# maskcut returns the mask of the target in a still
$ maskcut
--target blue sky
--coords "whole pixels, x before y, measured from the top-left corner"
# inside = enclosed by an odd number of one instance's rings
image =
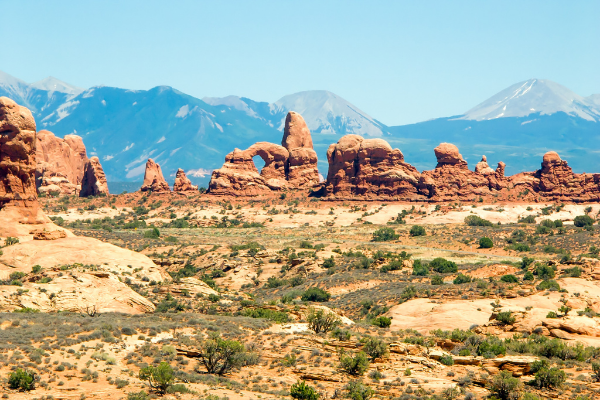
[[[84,88],[100,84],[135,89],[147,89],[159,85],[169,85],[196,97],[238,95],[261,101],[275,101],[285,95],[305,90],[326,89],[336,93],[387,125],[405,124],[461,113],[510,85],[530,78],[551,79],[584,96],[600,92],[600,1],[324,1],[78,1],[26,1],[0,0],[2,47],[0,54],[0,70],[31,83],[50,75]]]

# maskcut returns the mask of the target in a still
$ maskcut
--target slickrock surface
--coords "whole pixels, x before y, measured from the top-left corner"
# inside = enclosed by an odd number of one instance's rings
[[[176,174],[175,180],[173,188],[173,191],[177,192],[190,191],[198,191],[198,186],[192,184],[190,180],[187,177],[183,169],[179,168]]]
[[[292,189],[308,189],[319,183],[319,175],[317,167],[317,155],[313,148],[310,132],[304,120],[300,114],[293,112],[289,112],[286,119],[282,146],[266,142],[260,142],[256,143],[245,150],[236,149],[227,155],[223,167],[214,171],[209,186],[209,193],[222,195],[249,196],[287,188]],[[263,159],[265,164],[259,174],[252,158],[258,155]]]
[[[36,185],[39,193],[45,193],[52,192],[64,194],[77,194],[81,187],[85,167],[88,161],[86,150],[81,137],[74,135],[66,135],[64,139],[55,136],[52,132],[46,130],[42,130],[37,133],[36,148]]]
[[[98,158],[99,157],[92,157],[87,161],[82,181],[81,188],[80,197],[103,195],[109,195],[109,190],[105,174]]]
[[[160,165],[155,162],[151,158],[147,160],[145,172],[143,184],[140,190],[143,191],[150,191],[158,193],[161,192],[169,192],[170,189],[163,175]]]

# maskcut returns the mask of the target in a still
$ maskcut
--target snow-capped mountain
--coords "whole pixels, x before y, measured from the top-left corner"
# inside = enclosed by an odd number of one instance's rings
[[[256,102],[246,98],[234,96],[229,96],[221,98],[206,97],[202,100],[212,105],[225,105],[245,112],[250,116],[261,119],[280,130],[284,128],[286,114],[290,111],[296,111],[302,115],[312,133],[336,135],[355,134],[371,137],[382,137],[387,131],[387,127],[341,97],[331,92],[323,90],[315,90],[301,92],[285,96],[273,103]]]
[[[77,95],[85,90],[84,89],[73,86],[58,79],[53,77],[48,77],[44,79],[33,83],[29,85],[30,87],[51,92],[59,92],[71,95]]]
[[[600,121],[600,106],[592,96],[585,98],[557,83],[548,80],[536,79],[532,79],[512,85],[466,112],[461,118],[469,120],[488,120],[505,117],[523,117],[532,114],[549,115],[561,112],[590,121]]]

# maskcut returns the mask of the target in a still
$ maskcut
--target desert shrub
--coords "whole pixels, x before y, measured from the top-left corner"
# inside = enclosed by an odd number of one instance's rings
[[[529,215],[525,217],[518,220],[518,223],[531,223],[531,224],[535,223],[535,216],[531,215]]]
[[[526,281],[532,281],[534,280],[534,276],[532,272],[531,271],[527,271],[524,275],[523,280]]]
[[[172,367],[168,363],[163,361],[157,367],[150,365],[139,370],[139,379],[143,381],[147,381],[151,388],[161,394],[165,394],[170,386],[172,385],[174,378],[174,373]]]
[[[9,387],[16,390],[25,391],[33,390],[35,387],[36,376],[34,372],[33,372],[19,368],[13,372],[9,374],[8,383]]]
[[[150,400],[150,396],[144,391],[143,390],[139,392],[132,392],[128,393],[127,398],[127,400]]]
[[[304,292],[301,297],[302,301],[325,302],[329,301],[331,294],[328,292],[318,287],[311,287]]]
[[[453,283],[457,285],[459,284],[468,283],[472,280],[470,276],[461,273],[454,279]]]
[[[282,311],[278,311],[270,309],[260,308],[254,309],[245,309],[242,311],[242,315],[253,318],[263,318],[279,323],[285,323],[290,321],[289,316],[286,312]]]
[[[144,238],[157,239],[160,237],[160,231],[158,230],[159,229],[155,227],[151,229],[144,232]]]
[[[513,316],[511,311],[505,311],[503,312],[499,312],[496,317],[496,321],[497,320],[502,323],[508,325],[515,323],[515,317]]]
[[[266,285],[267,288],[275,288],[279,287],[284,286],[288,283],[288,281],[284,279],[280,279],[273,276],[272,276],[268,278]]]
[[[451,355],[444,355],[438,360],[444,365],[445,365],[449,366],[454,365],[454,361]]]
[[[591,226],[594,224],[595,220],[588,215],[579,215],[581,216],[576,216],[574,219],[574,224],[576,227],[580,227]]]
[[[491,384],[490,391],[501,400],[515,400],[519,399],[521,390],[523,386],[520,380],[513,377],[511,371],[501,371],[492,378]]]
[[[331,258],[326,258],[323,263],[322,266],[324,268],[332,268],[336,266],[335,261],[333,256],[329,257]]]
[[[373,361],[378,358],[382,357],[388,353],[388,347],[386,343],[380,339],[369,337],[363,342],[363,351],[369,356],[371,361]]]
[[[401,270],[403,268],[403,264],[402,261],[398,260],[392,260],[387,264],[381,267],[380,271],[384,273],[391,271]]]
[[[19,238],[8,236],[5,240],[5,246],[10,246],[19,243]]]
[[[530,246],[526,244],[522,243],[515,243],[517,244],[512,244],[509,248],[516,251],[521,252],[529,252],[530,250]]]
[[[536,267],[534,271],[534,274],[538,276],[538,278],[544,280],[553,279],[555,276],[555,272],[553,268],[547,265],[543,264],[541,264]]]
[[[331,331],[340,323],[340,319],[335,313],[331,312],[326,312],[323,308],[315,309],[314,307],[310,307],[306,317],[308,324],[309,329],[310,329],[316,333],[327,332]]]
[[[578,267],[574,267],[572,268],[566,269],[562,272],[564,273],[571,277],[580,277],[582,272],[582,269]]]
[[[304,400],[319,400],[319,395],[316,390],[312,387],[308,385],[303,381],[299,381],[291,386],[290,391],[290,396],[295,399]]]
[[[351,381],[344,387],[345,393],[346,391],[345,397],[352,400],[368,400],[374,395],[374,391],[369,387],[365,385],[359,381]]]
[[[556,388],[561,386],[566,380],[566,375],[564,371],[558,368],[555,367],[551,368],[542,368],[537,372],[535,373],[535,377],[533,381],[533,385],[542,388]]]
[[[373,233],[373,241],[379,242],[382,241],[386,241],[397,240],[399,237],[399,235],[395,233],[394,229],[389,227],[385,227],[377,230]]]
[[[552,232],[552,231],[553,230],[546,226],[540,225],[541,226],[537,226],[536,229],[535,233],[540,235],[549,234]]]
[[[40,265],[34,265],[32,268],[32,273],[36,274],[40,272],[41,272],[42,268]]]
[[[359,352],[354,355],[349,355],[342,351],[339,354],[339,368],[346,373],[350,375],[357,376],[362,376],[366,371],[369,367],[370,364],[367,356],[363,351]]]
[[[431,285],[442,285],[444,284],[443,277],[439,275],[433,275],[431,279]]]
[[[538,291],[539,290],[544,290],[559,291],[560,287],[558,283],[554,280],[546,280],[542,282],[537,286]]]
[[[422,264],[420,260],[414,260],[413,265],[413,270],[412,274],[418,276],[424,276],[428,275],[429,271],[427,267]]]
[[[438,257],[430,262],[429,267],[433,270],[439,273],[456,273],[458,269],[456,264],[441,257]]]
[[[228,340],[221,338],[219,334],[214,332],[205,340],[201,341],[196,351],[199,353],[199,358],[201,363],[206,369],[209,374],[223,375],[244,365],[245,361],[246,351],[244,345],[235,340]]]
[[[414,237],[421,236],[425,236],[426,234],[425,228],[421,226],[417,225],[413,225],[411,229],[410,230],[410,235]]]
[[[336,328],[332,331],[331,336],[338,340],[346,341],[350,339],[352,335],[350,331],[344,329]]]
[[[483,237],[479,240],[479,244],[480,248],[491,248],[493,247],[493,243],[491,239],[487,237]]]
[[[596,382],[600,382],[600,362],[592,362],[592,367],[593,373],[594,373],[592,377],[594,378]]]
[[[487,220],[475,215],[470,215],[466,217],[465,217],[464,221],[466,225],[471,226],[486,226],[490,227],[494,225],[493,223],[488,220]]]
[[[391,324],[391,317],[379,316],[372,320],[372,325],[374,325],[383,328],[388,328]]]
[[[519,282],[518,278],[515,275],[509,274],[505,275],[504,275],[499,279],[503,282],[510,283],[517,283]]]

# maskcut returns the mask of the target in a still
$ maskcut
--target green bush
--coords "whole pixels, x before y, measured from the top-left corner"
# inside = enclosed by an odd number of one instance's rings
[[[411,229],[410,230],[410,235],[414,237],[421,236],[425,236],[426,234],[425,228],[421,226],[417,225],[413,225]]]
[[[26,391],[33,390],[35,387],[36,376],[34,372],[28,371],[19,368],[13,372],[9,374],[8,383],[10,388],[15,390]]]
[[[434,275],[431,279],[431,285],[442,285],[444,284],[443,277],[439,275]]]
[[[518,278],[515,275],[509,274],[505,275],[504,275],[499,279],[503,282],[510,283],[517,283],[519,282]]]
[[[461,273],[454,279],[453,283],[456,285],[466,283],[470,283],[472,279],[471,278],[471,277]]]
[[[386,328],[390,327],[391,323],[391,318],[383,316],[379,316],[372,320],[372,325],[374,325],[382,328]]]
[[[529,215],[525,217],[518,220],[518,223],[530,223],[532,224],[536,222],[535,220],[535,216],[531,215]]]
[[[363,351],[369,356],[371,361],[375,361],[378,358],[380,358],[388,354],[388,347],[386,343],[380,339],[369,337],[363,342]]]
[[[493,247],[493,243],[491,239],[487,237],[483,237],[479,240],[479,244],[480,248],[491,248]]]
[[[555,276],[555,272],[553,268],[547,265],[543,264],[537,266],[534,271],[534,274],[538,276],[539,279],[546,280],[553,279]]]
[[[454,365],[454,361],[451,355],[442,355],[444,356],[440,357],[439,362],[443,364],[444,365],[449,366]]]
[[[155,227],[151,229],[144,232],[144,238],[157,239],[160,237],[160,231],[158,230],[159,229]]]
[[[323,263],[322,266],[323,268],[327,268],[327,269],[335,267],[335,261],[333,256],[329,257],[331,258],[326,258]]]
[[[546,280],[542,282],[537,286],[538,291],[539,290],[544,290],[559,291],[560,287],[558,283],[554,280]]]
[[[377,230],[373,233],[373,241],[379,242],[384,241],[388,241],[397,240],[399,237],[399,235],[395,233],[394,229],[389,227],[385,227]]]
[[[18,243],[19,243],[19,238],[8,236],[5,240],[5,246],[9,246],[14,245]]]
[[[312,387],[308,385],[303,381],[299,381],[292,385],[290,389],[290,394],[292,398],[302,400],[319,400],[319,395],[316,390]]]
[[[137,392],[132,392],[128,393],[127,398],[127,400],[150,400],[150,396],[144,391],[142,389],[142,391],[135,393]]]
[[[540,388],[557,388],[561,386],[566,380],[566,375],[564,371],[558,368],[555,367],[551,368],[542,368],[536,373],[532,384]]]
[[[36,274],[40,272],[41,272],[42,268],[40,265],[34,265],[32,268],[32,273]]]
[[[301,297],[302,301],[325,302],[329,301],[331,294],[324,290],[320,288],[316,287],[311,287],[304,292]]]
[[[503,323],[503,324],[508,325],[513,324],[515,321],[515,317],[513,316],[511,311],[507,311],[503,312],[499,312],[496,317],[496,320]]]
[[[581,216],[576,216],[574,219],[574,224],[576,227],[580,227],[591,226],[595,223],[594,219],[587,215],[579,215]]]
[[[420,260],[414,260],[413,265],[413,270],[412,274],[418,276],[424,276],[428,275],[429,271],[427,267],[423,265],[422,264]]]
[[[306,317],[308,324],[309,329],[313,330],[315,333],[328,332],[332,330],[340,324],[340,319],[337,315],[332,312],[326,312],[323,308],[315,309],[314,307],[310,307]]]
[[[523,386],[520,380],[513,377],[511,371],[501,371],[492,378],[491,383],[490,391],[501,400],[515,400],[519,399],[521,390]]]
[[[534,276],[532,272],[531,271],[527,271],[524,275],[523,280],[526,281],[532,281],[534,280]]]
[[[402,261],[398,260],[392,260],[387,264],[381,267],[380,271],[384,273],[386,273],[390,271],[400,270],[404,267]]]
[[[273,310],[271,309],[258,308],[256,309],[245,309],[242,311],[242,315],[253,318],[263,318],[279,323],[286,323],[290,321],[289,315],[286,312]]]
[[[172,368],[167,362],[162,362],[156,367],[150,365],[139,370],[139,379],[143,381],[148,381],[149,386],[158,393],[165,394],[170,385],[171,386],[174,379],[174,373]]]
[[[339,355],[339,368],[346,373],[350,375],[357,376],[362,376],[368,369],[370,364],[367,355],[361,351],[354,355],[349,355],[342,351]]]
[[[338,340],[345,341],[346,341],[350,339],[352,335],[350,331],[338,328],[336,328],[332,331],[331,336]]]
[[[344,388],[346,392],[345,398],[353,400],[368,400],[374,395],[374,391],[369,387],[365,385],[359,381],[350,381]]]
[[[494,224],[488,220],[487,220],[475,215],[470,215],[466,217],[465,217],[464,221],[466,225],[471,226],[486,226],[490,227],[495,225]]]
[[[436,272],[441,273],[456,273],[458,269],[456,264],[443,258],[439,257],[430,262],[429,267]]]

